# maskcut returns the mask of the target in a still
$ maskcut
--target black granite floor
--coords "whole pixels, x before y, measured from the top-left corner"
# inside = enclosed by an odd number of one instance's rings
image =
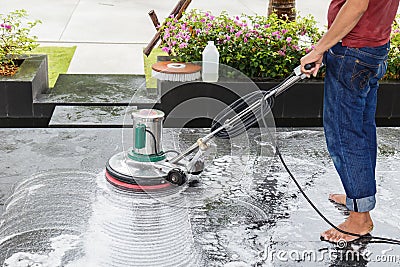
[[[319,241],[319,233],[328,228],[327,224],[315,213],[301,195],[277,159],[268,154],[261,157],[257,151],[263,146],[268,152],[268,144],[261,143],[254,134],[250,134],[248,139],[239,139],[232,143],[215,139],[216,147],[209,156],[206,169],[195,182],[183,192],[189,204],[189,211],[193,237],[201,257],[200,266],[386,266],[396,266],[400,264],[400,246],[382,243],[368,242],[350,245],[345,248]],[[122,129],[0,129],[0,200],[2,205],[11,194],[16,185],[38,173],[50,172],[55,173],[67,170],[84,171],[95,174],[100,173],[109,157],[119,152],[130,143],[130,139],[122,134]],[[285,129],[279,128],[277,135],[282,154],[301,185],[320,210],[335,224],[342,222],[348,213],[342,208],[337,207],[327,200],[327,195],[332,192],[342,192],[341,185],[325,147],[323,131],[319,128],[302,129],[298,128]],[[375,224],[374,235],[400,239],[400,198],[398,194],[400,190],[400,128],[378,128],[379,150],[376,176],[378,189],[376,209],[372,213]],[[164,147],[185,148],[208,131],[202,129],[184,129],[179,133],[173,129],[165,129]]]

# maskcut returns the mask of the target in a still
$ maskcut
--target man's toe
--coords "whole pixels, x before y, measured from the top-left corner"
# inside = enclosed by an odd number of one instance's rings
[[[332,237],[333,232],[331,231],[334,229],[330,229],[325,231],[320,235],[324,238],[324,239],[329,241]]]

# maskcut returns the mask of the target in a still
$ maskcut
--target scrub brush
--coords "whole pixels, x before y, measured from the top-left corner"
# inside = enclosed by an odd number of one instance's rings
[[[201,69],[201,66],[191,63],[184,63],[168,61],[162,61],[156,63],[152,65],[152,76],[160,80],[169,81],[174,81],[185,82],[200,79],[201,75],[200,73]]]

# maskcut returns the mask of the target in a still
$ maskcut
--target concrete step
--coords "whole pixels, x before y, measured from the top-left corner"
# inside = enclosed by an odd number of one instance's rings
[[[157,89],[146,89],[145,75],[117,74],[61,74],[58,78],[54,88],[50,89],[47,93],[39,95],[34,101],[34,106],[41,109],[53,110],[48,127],[123,127],[126,112],[138,108],[152,108],[159,103],[160,98]]]
[[[77,127],[82,128],[86,127],[101,128],[109,128],[132,127],[130,112],[138,108],[135,106],[56,106],[50,121],[49,123],[49,127],[58,128],[68,128]]]
[[[40,95],[35,99],[34,104],[61,106],[124,106],[133,105],[146,107],[157,103],[159,98],[156,90],[152,91],[147,90],[145,83],[145,79],[144,75],[116,74],[60,74],[54,87],[48,93]]]

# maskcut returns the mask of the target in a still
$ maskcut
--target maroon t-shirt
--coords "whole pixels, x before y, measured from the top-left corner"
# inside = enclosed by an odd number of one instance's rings
[[[342,44],[345,46],[357,48],[362,47],[374,47],[382,45],[388,42],[390,38],[391,26],[395,17],[399,4],[399,0],[369,0],[368,10],[363,15],[358,23],[342,40]],[[332,0],[328,12],[328,27],[330,27],[337,15],[343,5],[348,0]]]

